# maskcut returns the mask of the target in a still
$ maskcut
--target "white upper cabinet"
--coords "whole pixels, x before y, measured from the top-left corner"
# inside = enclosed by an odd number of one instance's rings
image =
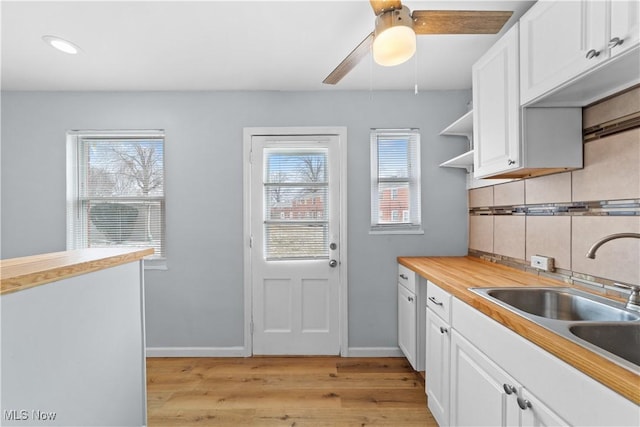
[[[474,168],[476,177],[489,176],[494,173],[520,168],[519,142],[520,121],[519,82],[518,25],[517,23],[473,65],[472,75],[474,113],[473,118],[475,147],[474,148]]]
[[[611,58],[630,50],[638,45],[639,4],[637,0],[628,1],[616,0],[578,0],[574,1],[539,1],[520,19],[521,80],[520,85],[521,105],[528,104],[564,85],[609,62]],[[605,80],[601,93],[606,95],[606,89],[610,87],[614,90],[626,85],[635,78],[633,70],[626,66],[620,65],[607,69],[596,80]],[[569,93],[565,98],[569,100],[579,99],[581,94],[585,102],[593,100],[585,97],[591,96],[589,89],[595,85],[589,81]],[[635,60],[629,57],[627,61],[632,64]]]
[[[580,168],[583,164],[582,145],[582,113],[580,108],[524,108],[520,107],[519,82],[519,26],[516,24],[475,63],[472,69],[473,97],[474,155],[474,178],[519,178],[542,175]]]
[[[616,1],[611,1],[611,28],[609,41],[610,55],[615,56],[632,48],[640,43],[640,1],[636,0]]]

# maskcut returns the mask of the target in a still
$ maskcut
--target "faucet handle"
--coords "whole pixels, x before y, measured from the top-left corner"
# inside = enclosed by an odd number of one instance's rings
[[[629,285],[615,282],[614,286],[631,290],[625,307],[628,309],[636,311],[640,311],[640,286],[636,285]]]
[[[626,306],[626,308],[632,310],[636,311],[640,311],[640,287],[636,286],[633,286],[632,289],[631,293],[628,298]]]

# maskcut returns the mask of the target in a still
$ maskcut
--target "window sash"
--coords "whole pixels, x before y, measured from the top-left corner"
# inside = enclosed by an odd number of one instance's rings
[[[263,223],[265,259],[269,261],[286,260],[305,260],[328,259],[329,224],[328,217],[329,212],[328,153],[327,148],[299,149],[266,148],[264,152],[265,158],[263,184]]]
[[[420,136],[418,130],[414,129],[387,130],[382,129],[371,129],[371,231],[395,232],[421,231],[420,164]],[[392,210],[402,212],[402,215],[393,216]],[[390,196],[396,195],[395,200]],[[406,191],[406,196],[401,195]]]
[[[165,209],[164,184],[165,178],[164,163],[164,134],[160,131],[124,131],[120,132],[98,131],[70,131],[67,136],[67,249],[78,249],[96,247],[110,247],[153,248],[156,253],[148,259],[161,260],[166,259],[165,246]],[[161,183],[146,194],[140,185],[137,190],[134,183],[129,190],[120,190],[124,195],[114,194],[114,189],[105,184],[105,192],[95,188],[110,180],[90,180],[89,146],[98,142],[120,144],[128,142],[132,143],[154,141],[161,146],[161,153],[155,152],[157,163],[154,167],[155,175],[160,175]],[[93,164],[106,167],[104,176],[109,176],[107,164],[98,162]],[[104,151],[94,146],[96,156]]]

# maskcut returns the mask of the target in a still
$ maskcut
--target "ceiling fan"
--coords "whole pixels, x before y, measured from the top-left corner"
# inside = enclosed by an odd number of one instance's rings
[[[323,83],[335,85],[350,71],[372,50],[374,59],[380,65],[391,66],[401,64],[413,56],[416,48],[416,35],[435,34],[494,34],[498,32],[512,15],[513,11],[481,11],[459,10],[417,10],[412,12],[398,0],[369,0],[376,16],[375,29],[326,77]]]

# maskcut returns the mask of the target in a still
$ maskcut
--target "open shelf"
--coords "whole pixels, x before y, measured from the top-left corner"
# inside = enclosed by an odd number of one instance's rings
[[[440,135],[453,136],[464,136],[468,138],[469,144],[469,151],[444,162],[439,165],[441,167],[449,167],[466,169],[468,173],[471,173],[473,169],[473,161],[474,157],[473,153],[473,110],[470,110],[465,114],[446,128],[440,132]]]
[[[446,128],[439,134],[443,135],[466,136],[471,142],[473,131],[473,111],[471,110],[450,125]]]
[[[440,167],[444,167],[463,168],[470,172],[473,165],[473,157],[474,153],[472,149],[469,151],[464,153],[456,157],[451,159],[444,162],[439,165]]]

